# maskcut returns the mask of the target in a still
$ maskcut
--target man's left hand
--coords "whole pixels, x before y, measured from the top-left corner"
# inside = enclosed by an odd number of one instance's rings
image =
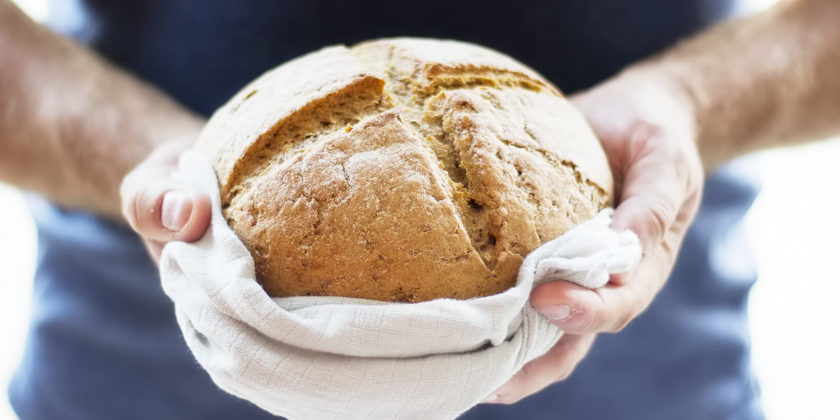
[[[638,266],[630,273],[611,276],[610,283],[599,289],[591,290],[566,281],[553,281],[537,286],[531,295],[530,304],[566,333],[548,353],[530,362],[508,382],[488,397],[487,403],[513,403],[569,376],[591,347],[596,333],[621,331],[650,304],[669,276],[683,239],[698,209],[703,181],[703,170],[695,141],[696,131],[692,101],[678,83],[666,74],[648,68],[628,71],[592,89],[572,98],[572,102],[581,110],[601,141],[616,179],[618,203],[611,227],[619,231],[630,229],[638,235],[642,244],[643,256]]]

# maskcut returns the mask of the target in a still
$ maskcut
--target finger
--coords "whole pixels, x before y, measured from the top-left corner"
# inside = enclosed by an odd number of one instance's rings
[[[680,213],[688,197],[693,195],[702,177],[697,162],[689,162],[689,158],[675,146],[662,137],[643,131],[638,131],[628,144],[634,149],[632,162],[624,175],[620,203],[613,216],[612,227],[617,230],[631,229],[639,236],[644,251],[648,252],[662,243],[665,235],[670,229]]]
[[[581,360],[585,357],[595,338],[595,334],[579,335],[572,335],[566,334],[546,354],[528,363],[512,378],[488,397],[484,402],[498,404],[511,404],[539,391],[549,385],[567,378]]]
[[[146,239],[162,242],[175,240],[194,241],[202,237],[210,223],[210,201],[208,196],[193,186],[166,178],[153,178],[144,182],[140,182],[144,173],[140,172],[132,175],[133,179],[127,179],[122,190],[123,197],[123,214],[133,229]]]
[[[569,333],[578,334],[601,332],[618,332],[625,327],[649,305],[666,280],[672,267],[681,237],[680,229],[674,227],[666,237],[665,246],[657,247],[645,256],[630,276],[628,283],[622,285],[612,284],[596,289],[590,289],[565,281],[548,282],[535,288],[531,295],[530,301],[533,307],[560,328]]]

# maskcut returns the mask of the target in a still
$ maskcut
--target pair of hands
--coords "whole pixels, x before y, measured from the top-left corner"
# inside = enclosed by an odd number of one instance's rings
[[[607,286],[593,291],[559,279],[534,288],[530,300],[532,305],[567,334],[543,356],[530,362],[507,383],[487,397],[486,403],[513,403],[567,377],[588,352],[598,332],[619,332],[649,305],[668,277],[683,238],[698,208],[703,180],[703,170],[695,143],[694,117],[690,99],[672,79],[654,72],[629,71],[570,99],[582,112],[602,142],[617,182],[618,205],[614,215],[612,227],[617,230],[629,229],[639,234],[644,253],[639,265],[630,273],[613,276]],[[171,241],[195,241],[203,235],[210,223],[210,199],[195,187],[172,179],[178,156],[190,144],[170,143],[158,148],[124,179],[121,190],[123,215],[144,240],[151,256],[157,262],[164,243]]]

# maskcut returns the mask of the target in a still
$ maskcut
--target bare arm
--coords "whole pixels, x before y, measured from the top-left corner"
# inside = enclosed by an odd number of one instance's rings
[[[625,276],[614,276],[608,286],[592,291],[564,281],[551,281],[538,286],[531,295],[531,304],[567,333],[546,355],[527,364],[515,377],[495,392],[489,402],[511,403],[569,375],[591,345],[593,333],[620,331],[647,307],[667,280],[684,237],[696,213],[704,180],[701,162],[708,169],[751,150],[824,137],[840,132],[840,0],[791,0],[765,13],[731,22],[704,33],[656,57],[634,65],[612,79],[571,98],[588,119],[604,145],[619,186],[620,201],[612,221],[615,229],[629,228],[639,234],[645,253],[637,269]]]
[[[32,21],[7,0],[0,0],[0,180],[37,192],[64,206],[94,211],[115,218],[120,217],[119,185],[126,173],[148,155],[157,144],[175,140],[193,141],[203,121],[154,88],[123,72],[71,41],[56,35]]]
[[[678,46],[670,51],[631,70],[648,70],[669,72],[686,90],[693,105],[696,122],[698,148],[706,167],[713,167],[739,155],[758,149],[804,141],[821,139],[840,132],[840,0],[786,0],[764,13],[727,23]]]

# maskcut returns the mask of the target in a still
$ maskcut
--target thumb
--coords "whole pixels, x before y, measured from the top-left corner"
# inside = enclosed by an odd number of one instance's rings
[[[123,215],[132,227],[140,236],[152,241],[165,242],[176,240],[191,242],[202,237],[210,222],[210,201],[207,195],[192,186],[175,182],[170,179],[159,179],[151,182],[140,183],[127,181],[122,188]]]

